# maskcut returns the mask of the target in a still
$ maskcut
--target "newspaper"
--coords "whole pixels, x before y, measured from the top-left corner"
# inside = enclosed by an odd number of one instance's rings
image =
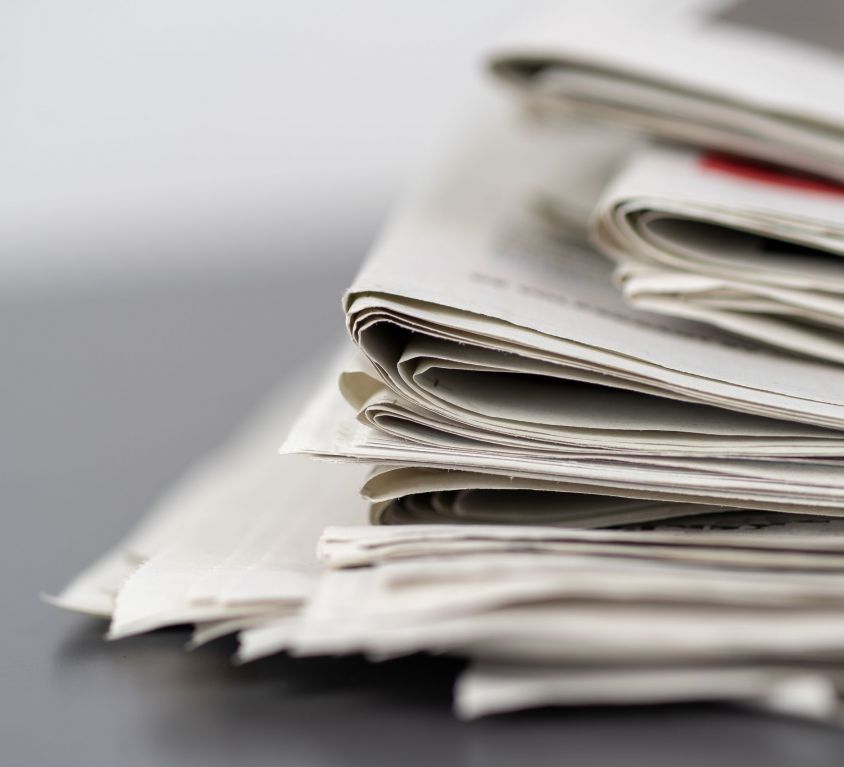
[[[367,363],[354,358],[340,375],[340,389],[363,425],[411,442],[434,446],[484,446],[511,455],[632,454],[758,458],[841,457],[842,451],[841,432],[727,411],[723,409],[673,400],[628,390],[615,390],[581,381],[559,380],[552,366],[513,369],[505,357],[500,357],[496,368],[474,366],[468,361],[465,368],[458,368],[455,356],[435,358],[418,337],[409,343],[404,355],[405,365],[416,363],[414,382],[431,394],[435,388],[440,412],[432,410],[429,401],[419,405],[392,390]],[[458,350],[462,361],[470,360],[473,352],[465,347]],[[470,378],[465,372],[481,373]],[[518,378],[518,370],[528,374]],[[448,416],[441,413],[448,406]]]
[[[576,115],[624,126],[655,136],[723,150],[844,178],[844,109],[838,96],[844,89],[844,46],[839,33],[842,19],[837,4],[812,0],[802,3],[798,14],[787,0],[602,0],[572,0],[552,3],[522,29],[511,32],[489,53],[492,71],[515,90],[534,111],[547,120]]]
[[[626,299],[637,308],[701,321],[791,351],[842,364],[844,357],[844,186],[725,156],[676,148],[642,147],[609,187],[596,207],[592,228],[592,240],[618,264],[614,276]]]
[[[328,527],[319,541],[320,558],[333,568],[367,566],[414,557],[437,557],[469,554],[490,555],[510,551],[613,558],[768,569],[837,573],[844,569],[844,526],[840,521],[808,517],[778,517],[762,514],[714,513],[708,516],[667,520],[656,523],[627,525],[622,529],[595,529],[581,528],[551,529],[534,525],[511,526],[489,525],[470,526],[417,524],[394,527]]]
[[[381,564],[377,567],[330,571],[324,575],[288,638],[285,649],[300,656],[363,652],[382,659],[423,651],[444,652],[476,658],[522,662],[635,664],[749,661],[829,660],[841,657],[844,647],[844,622],[839,604],[785,599],[787,588],[779,588],[770,601],[753,599],[750,578],[737,578],[734,591],[724,579],[720,592],[718,578],[695,594],[694,587],[708,582],[705,576],[669,585],[682,568],[618,562],[617,579],[575,560],[568,562],[568,577],[550,578],[540,566],[520,577],[515,567],[506,567],[509,557],[490,558],[490,564],[502,565],[493,581],[494,568],[481,568],[476,557],[424,563],[411,576],[402,571],[413,562]],[[469,564],[486,577],[460,575],[460,565]]]
[[[599,453],[548,454],[542,451],[506,452],[491,446],[459,442],[426,444],[380,432],[357,420],[337,388],[337,366],[330,369],[290,432],[283,446],[284,452],[309,454],[326,459],[376,464],[378,468],[363,490],[375,504],[414,493],[459,489],[488,489],[537,490],[565,494],[587,494],[644,500],[701,504],[725,508],[739,508],[838,516],[844,511],[844,481],[839,460],[746,460],[648,455],[615,455],[611,452]]]
[[[694,701],[729,701],[760,709],[811,718],[838,718],[839,695],[842,685],[841,673],[830,675],[810,666],[788,665],[753,665],[743,666],[705,665],[676,668],[642,667],[608,669],[604,667],[590,668],[481,662],[474,664],[461,675],[455,690],[455,709],[460,717],[467,719],[539,706],[560,705],[606,705],[659,704]]]
[[[592,396],[588,415],[617,411],[633,414],[624,404],[614,407],[619,392],[658,396],[665,405],[670,401],[722,407],[719,430],[729,429],[733,412],[840,430],[844,421],[844,370],[779,354],[702,325],[629,308],[611,284],[611,266],[593,252],[547,240],[532,206],[579,151],[579,145],[526,131],[502,106],[476,116],[475,126],[442,165],[440,173],[393,220],[347,294],[345,303],[350,334],[394,393],[446,419],[470,422],[490,431],[516,427],[532,434],[554,426],[607,427],[582,415],[578,423],[566,408],[567,395]],[[542,396],[547,385],[561,396]],[[699,417],[689,409],[685,425]],[[751,426],[733,426],[738,435]]]
[[[321,570],[316,554],[316,544],[326,524],[362,524],[366,519],[366,504],[356,493],[367,473],[365,468],[354,465],[320,466],[303,457],[277,455],[279,435],[284,433],[298,409],[310,368],[272,397],[229,442],[187,474],[116,548],[75,578],[61,594],[49,600],[64,608],[110,618],[109,638],[118,638],[166,626],[188,623],[199,624],[198,643],[250,625],[296,613],[310,593]]]

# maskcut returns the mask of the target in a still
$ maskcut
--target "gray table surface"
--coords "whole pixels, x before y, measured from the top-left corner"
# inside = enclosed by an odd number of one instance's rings
[[[503,765],[512,763],[586,765],[841,765],[844,761],[844,730],[718,706],[545,710],[461,724],[450,715],[450,689],[457,666],[453,661],[417,658],[377,665],[358,659],[297,660],[281,657],[237,669],[229,663],[233,643],[223,641],[187,655],[182,648],[188,632],[176,629],[115,643],[102,641],[103,623],[59,611],[38,601],[38,592],[58,590],[68,576],[116,541],[196,455],[215,445],[285,372],[339,335],[338,297],[352,269],[335,268],[328,275],[316,266],[286,272],[151,280],[0,300],[0,374],[3,598],[2,707],[0,718],[0,765],[261,765]]]

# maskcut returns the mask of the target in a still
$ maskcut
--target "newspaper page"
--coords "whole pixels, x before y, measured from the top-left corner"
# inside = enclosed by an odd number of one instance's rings
[[[841,13],[837,4],[812,0],[797,7],[783,0],[610,0],[600,3],[574,0],[550,4],[522,29],[506,35],[490,52],[491,70],[542,118],[551,120],[573,115],[621,125],[655,136],[786,164],[844,179],[844,109],[838,96],[844,87],[844,52],[840,37]]]

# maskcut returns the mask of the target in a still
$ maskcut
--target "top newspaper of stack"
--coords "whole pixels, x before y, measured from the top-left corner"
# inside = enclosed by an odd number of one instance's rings
[[[536,25],[495,49],[491,68],[543,119],[577,114],[636,129],[664,143],[640,146],[591,208],[589,238],[618,264],[614,276],[629,304],[651,311],[707,322],[734,333],[794,352],[844,364],[844,208],[842,111],[837,96],[844,84],[844,15],[839,4],[817,0],[795,6],[776,0],[662,2],[655,0],[600,3],[561,2]],[[581,219],[580,228],[587,229],[583,211],[568,211],[563,222]]]
[[[844,369],[771,351],[701,324],[638,311],[627,306],[611,283],[611,265],[595,251],[556,239],[543,214],[548,200],[577,196],[597,156],[606,158],[604,138],[590,128],[574,127],[565,134],[522,122],[503,100],[476,105],[472,127],[441,164],[438,173],[397,213],[344,298],[349,333],[368,360],[341,378],[346,399],[357,408],[358,423],[331,380],[290,435],[285,449],[335,458],[463,472],[469,488],[479,473],[519,479],[529,490],[541,479],[564,491],[834,514],[844,509],[844,487],[840,459],[844,453]]]
[[[841,4],[812,0],[796,5],[786,0],[604,0],[573,0],[551,4],[547,11],[497,45],[491,55],[492,70],[518,90],[536,111],[547,116],[578,114],[627,125],[653,135],[760,158],[844,179],[844,105],[839,97],[844,90],[844,44]]]

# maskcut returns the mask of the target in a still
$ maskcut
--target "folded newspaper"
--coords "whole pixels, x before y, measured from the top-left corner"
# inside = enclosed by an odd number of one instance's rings
[[[844,121],[837,96],[844,82],[844,46],[808,47],[806,42],[832,44],[827,29],[840,29],[837,6],[828,2],[802,4],[798,15],[776,2],[684,3],[637,0],[621,2],[556,4],[550,14],[492,52],[493,69],[543,114],[563,112],[635,125],[655,138],[681,140],[704,149],[640,145],[598,200],[582,200],[557,211],[564,222],[590,229],[591,240],[618,264],[615,275],[626,299],[636,308],[697,320],[795,353],[844,364],[844,164],[842,156]],[[795,19],[811,18],[804,34]],[[805,173],[812,170],[838,181]]]
[[[618,264],[615,275],[626,299],[637,308],[706,322],[774,346],[840,364],[844,362],[844,186],[724,156],[676,148],[642,148],[608,188],[596,208],[592,228],[592,241]]]
[[[534,706],[727,701],[834,722],[844,714],[844,371],[844,348],[837,337],[843,210],[838,183],[758,164],[772,160],[844,180],[844,113],[837,104],[844,71],[837,56],[749,30],[758,3],[615,1],[602,4],[570,2],[560,23],[546,24],[498,49],[492,68],[519,91],[538,120],[489,95],[479,100],[460,140],[393,218],[343,299],[351,347],[277,396],[235,440],[193,472],[119,545],[52,600],[64,607],[109,618],[112,639],[176,624],[194,624],[193,646],[237,632],[239,663],[280,652],[301,656],[360,652],[375,660],[419,652],[447,653],[470,661],[455,683],[454,711],[467,718]],[[607,119],[707,149],[658,145],[560,117],[571,113]]]
[[[492,48],[489,58],[492,71],[519,94],[532,110],[547,119],[563,119],[575,116],[600,120],[663,138],[807,169],[844,180],[844,107],[839,96],[844,88],[844,39],[840,34],[842,19],[840,5],[824,0],[803,0],[798,9],[788,0],[635,0],[572,0],[550,3],[521,28],[509,33]]]

